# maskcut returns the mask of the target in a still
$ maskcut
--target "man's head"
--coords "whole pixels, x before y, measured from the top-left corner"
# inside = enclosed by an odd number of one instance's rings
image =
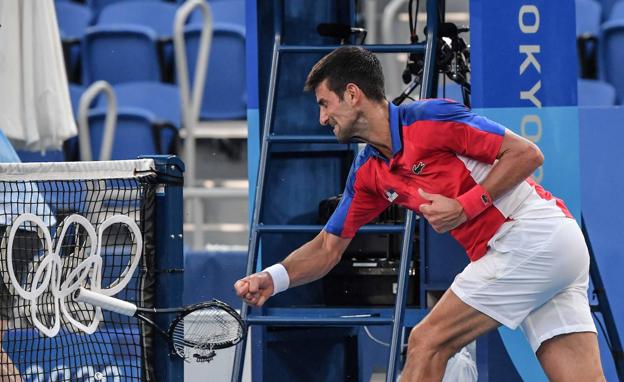
[[[326,79],[329,90],[335,92],[342,100],[347,84],[352,83],[358,86],[369,99],[380,102],[384,100],[385,96],[384,91],[384,79],[381,66],[379,61],[375,55],[362,47],[345,46],[336,49],[325,56],[314,65],[307,77],[304,89],[306,91],[314,91]]]
[[[368,50],[358,47],[340,47],[325,56],[315,64],[308,75],[304,88],[305,91],[314,91],[320,108],[320,124],[325,125],[330,124],[334,129],[334,133],[340,142],[346,142],[358,135],[355,124],[362,115],[362,110],[361,106],[367,102],[381,103],[385,100],[384,89],[384,80],[381,66],[377,57]]]

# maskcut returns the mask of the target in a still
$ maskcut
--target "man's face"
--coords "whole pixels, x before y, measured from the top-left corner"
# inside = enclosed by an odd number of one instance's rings
[[[327,79],[319,84],[315,90],[317,102],[320,108],[320,124],[324,126],[329,125],[333,128],[333,132],[340,143],[347,143],[353,136],[355,132],[354,126],[358,115],[355,109],[347,99],[348,95],[345,93],[342,99],[334,92],[327,87]]]

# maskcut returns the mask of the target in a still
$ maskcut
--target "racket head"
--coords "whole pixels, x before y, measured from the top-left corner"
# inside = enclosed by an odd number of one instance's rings
[[[171,322],[168,333],[170,344],[172,351],[185,360],[194,360],[199,362],[212,356],[214,350],[222,349],[236,345],[247,335],[247,329],[240,315],[231,307],[225,303],[218,300],[213,300],[188,306]]]

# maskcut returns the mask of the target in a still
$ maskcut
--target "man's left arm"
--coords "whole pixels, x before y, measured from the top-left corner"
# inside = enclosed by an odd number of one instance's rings
[[[527,179],[543,162],[543,155],[538,147],[533,143],[505,128],[505,131],[499,151],[496,157],[498,159],[485,179],[470,190],[456,199],[449,198],[438,194],[430,194],[419,189],[420,195],[431,203],[419,206],[421,212],[436,232],[444,233],[460,225],[469,219],[474,212],[471,206],[480,203],[490,204],[496,199]],[[490,200],[482,200],[486,197]]]

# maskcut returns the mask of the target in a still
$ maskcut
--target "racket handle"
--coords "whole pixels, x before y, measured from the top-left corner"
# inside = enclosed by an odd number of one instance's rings
[[[77,301],[82,302],[124,315],[133,317],[137,310],[137,306],[129,302],[94,292],[82,287],[76,291],[73,298]]]

